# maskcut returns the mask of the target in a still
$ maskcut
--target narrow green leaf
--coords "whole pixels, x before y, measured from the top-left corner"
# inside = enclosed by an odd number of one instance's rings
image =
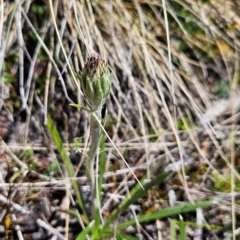
[[[129,207],[132,204],[137,201],[137,199],[141,197],[152,187],[157,184],[160,184],[163,180],[167,178],[171,172],[172,171],[166,172],[160,174],[156,177],[150,182],[146,184],[144,184],[144,188],[143,190],[139,184],[136,184],[130,192],[130,196],[125,198],[118,206],[115,210],[114,209],[108,218],[103,228],[104,229],[105,229],[113,222],[114,222],[118,215],[125,212]],[[144,176],[143,179],[142,178],[141,183],[143,183],[145,178]]]
[[[102,230],[100,238],[97,239],[112,238],[114,237],[114,239],[121,240],[138,240],[138,238],[132,236],[127,234],[116,232],[117,231],[112,229],[108,229],[103,231]]]
[[[121,234],[123,233],[119,234],[121,233],[117,234],[119,235],[123,238],[121,239],[128,240],[138,240],[138,238],[132,236],[127,234]]]
[[[180,228],[180,240],[185,240],[186,238],[185,223],[182,216],[180,215],[179,214]]]
[[[72,103],[71,102],[70,106],[76,107],[76,108],[85,110],[89,112],[90,112],[90,110],[84,106],[80,104]]]
[[[177,239],[176,236],[176,220],[174,219],[170,219],[170,239],[172,240],[176,240]]]
[[[116,235],[116,231],[112,229],[105,229],[107,230],[103,230],[101,231],[98,239],[110,238],[115,236]]]
[[[74,169],[72,165],[71,161],[65,150],[58,132],[51,118],[49,116],[48,118],[47,125],[48,129],[50,132],[53,140],[61,157],[66,168],[68,173],[68,175],[70,178],[74,178]],[[75,194],[76,194],[77,202],[80,208],[83,212],[84,216],[83,215],[83,220],[87,223],[89,222],[87,213],[86,212],[83,199],[81,193],[80,188],[76,180],[72,180],[72,184]]]
[[[177,206],[164,209],[161,210],[150,214],[143,215],[137,218],[139,223],[144,223],[158,219],[160,219],[170,217],[176,215],[185,213],[193,211],[200,207],[203,208],[212,206],[215,203],[212,201],[202,201],[200,202],[194,203],[190,203],[184,204]],[[135,224],[137,224],[136,223],[135,219],[131,219],[131,220],[120,223],[117,227],[118,230],[124,229]]]
[[[85,240],[88,233],[90,233],[92,230],[92,226],[88,225],[90,226],[88,226],[79,234],[78,235],[76,239],[77,240]]]

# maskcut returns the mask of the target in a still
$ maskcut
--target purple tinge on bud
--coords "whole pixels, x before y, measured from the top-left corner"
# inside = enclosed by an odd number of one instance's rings
[[[110,91],[111,85],[111,80],[112,76],[109,68],[107,63],[103,60],[99,54],[93,54],[89,57],[88,57],[87,61],[80,76],[81,89],[88,103],[89,107],[91,111],[95,111],[101,109],[106,100],[107,97]]]

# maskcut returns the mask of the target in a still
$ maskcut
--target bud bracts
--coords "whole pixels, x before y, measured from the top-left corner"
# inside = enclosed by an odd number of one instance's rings
[[[96,111],[102,108],[110,91],[111,85],[111,80],[112,76],[109,68],[107,63],[103,60],[99,54],[93,54],[89,57],[88,57],[87,61],[80,76],[81,89],[86,99],[88,104],[91,111]]]

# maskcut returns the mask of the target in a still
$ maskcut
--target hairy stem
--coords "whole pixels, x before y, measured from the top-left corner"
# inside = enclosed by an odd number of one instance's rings
[[[97,211],[97,197],[95,176],[94,167],[95,158],[97,150],[99,145],[101,129],[97,120],[101,121],[101,109],[98,110],[90,114],[90,131],[91,141],[87,162],[87,173],[89,181],[91,194],[92,204],[92,218],[93,220],[95,216]]]

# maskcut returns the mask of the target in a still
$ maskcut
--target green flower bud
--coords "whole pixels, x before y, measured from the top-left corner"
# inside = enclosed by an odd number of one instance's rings
[[[112,76],[109,68],[107,63],[103,60],[99,54],[92,54],[87,60],[84,67],[82,72],[80,75],[80,79],[81,89],[87,101],[89,107],[91,111],[95,111],[101,109],[106,100],[107,97],[110,91],[111,85],[111,80]]]

